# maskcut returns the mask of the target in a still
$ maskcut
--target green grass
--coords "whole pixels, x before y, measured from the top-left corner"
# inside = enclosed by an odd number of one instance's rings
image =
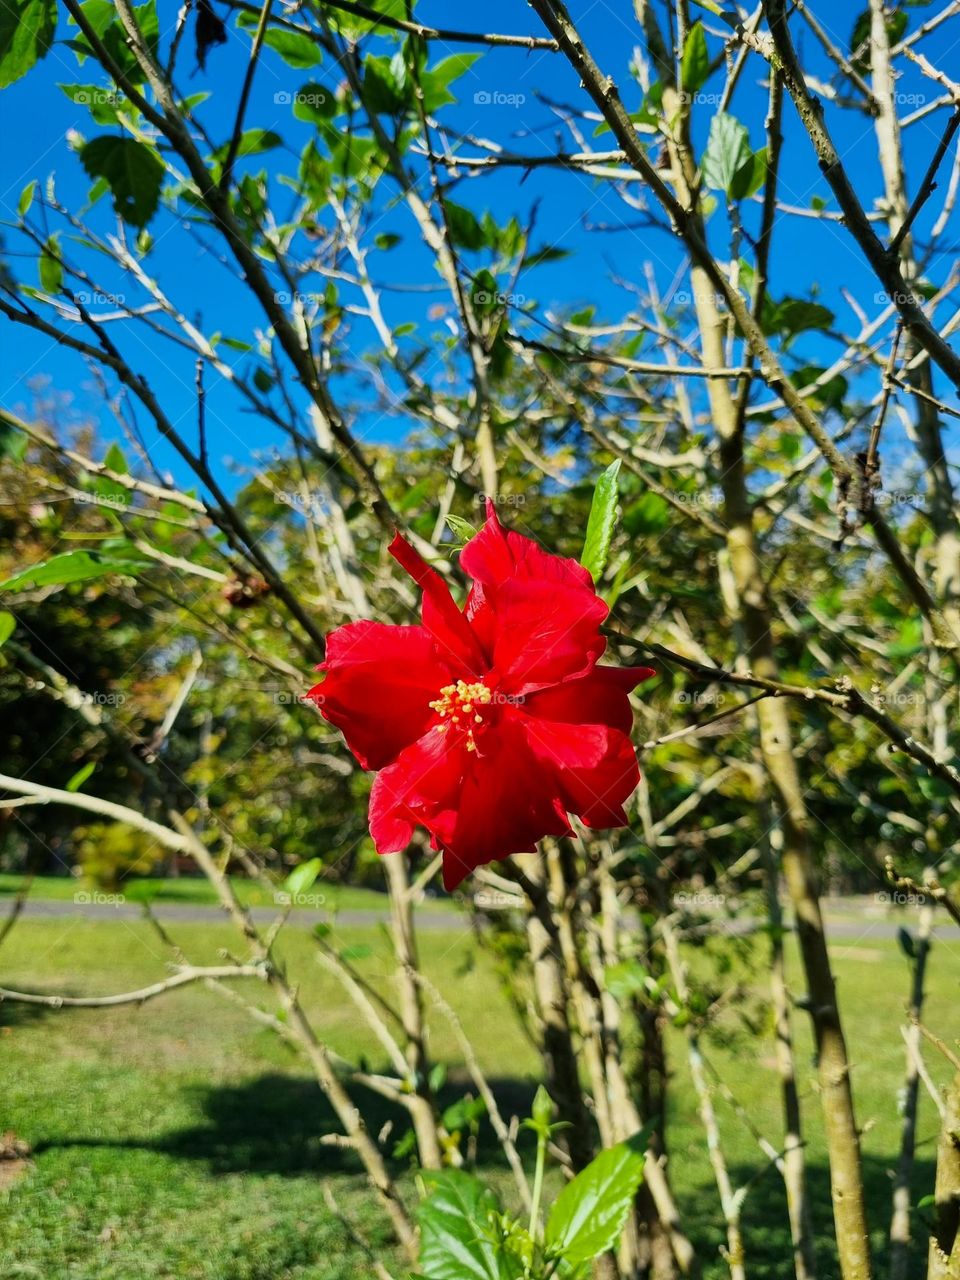
[[[121,883],[118,890],[132,901],[146,899],[152,902],[188,905],[217,905],[216,895],[208,880],[201,876],[184,876],[173,879],[137,877]],[[308,891],[309,897],[322,896],[323,902],[310,901],[306,905],[314,909],[347,911],[362,910],[389,911],[387,894],[375,890],[318,881]],[[72,901],[77,892],[91,889],[90,884],[80,876],[36,876],[30,885],[30,898],[44,901]],[[270,891],[244,877],[233,877],[232,883],[242,902],[250,906],[273,906],[274,901]],[[0,874],[0,899],[13,896],[27,883],[22,875]],[[427,899],[421,904],[420,909],[430,912],[450,913],[455,908],[448,898]]]
[[[275,1035],[216,994],[196,986],[136,1008],[53,1011],[0,1003],[0,1131],[12,1129],[35,1148],[30,1170],[0,1195],[4,1245],[0,1276],[62,1280],[369,1280],[370,1266],[323,1203],[323,1178],[401,1280],[405,1275],[352,1157],[319,1141],[335,1124],[302,1063]],[[890,1170],[898,1144],[897,1093],[904,1067],[899,1027],[909,974],[894,943],[834,948],[850,1043],[877,1247],[881,1247],[889,1216]],[[73,919],[21,919],[0,949],[0,984],[23,989],[103,993],[135,988],[162,975],[168,954],[147,924]],[[538,1063],[467,930],[423,931],[420,944],[425,970],[455,1003],[480,1059],[510,1110],[524,1111],[538,1077]],[[679,1033],[672,1032],[671,1176],[710,1280],[727,1274],[718,1252],[722,1223]],[[755,1176],[744,1209],[751,1280],[779,1280],[787,1271],[780,1187],[747,1129],[718,1095],[717,1104],[729,1160],[739,1181]],[[752,1038],[732,1011],[723,1018],[723,1036],[706,1041],[707,1056],[763,1134],[776,1144],[780,1125],[772,1043],[766,1030]],[[384,1055],[334,983],[316,963],[308,931],[291,925],[282,950],[319,1034],[338,1053],[380,1066]],[[818,1237],[824,1244],[824,1280],[835,1280],[829,1257],[829,1204],[808,1027],[798,1014],[797,1034]],[[933,955],[926,1021],[949,1041],[956,1033],[957,948],[945,943]],[[389,957],[380,929],[339,929],[337,942],[359,948],[357,964],[381,991],[391,984]],[[194,962],[214,962],[221,948],[237,949],[236,935],[227,924],[171,925],[176,940]],[[930,1189],[936,1118],[928,1098],[921,1098],[916,1200]],[[432,1017],[431,1052],[451,1065],[450,1099],[464,1088],[457,1044],[442,1017]],[[510,1195],[494,1139],[485,1131],[479,1152],[483,1169]],[[374,1098],[371,1125],[375,1133],[393,1113]],[[243,992],[265,1008],[270,1001],[263,987],[247,984]],[[402,1190],[414,1202],[414,1180],[398,1161]],[[936,1053],[928,1063],[938,1081],[947,1078]],[[752,980],[762,985],[765,971],[760,963]],[[396,1137],[405,1123],[394,1115]]]

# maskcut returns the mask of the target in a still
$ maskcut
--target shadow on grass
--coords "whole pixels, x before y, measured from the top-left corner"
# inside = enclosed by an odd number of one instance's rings
[[[297,1175],[306,1172],[363,1172],[360,1163],[350,1149],[323,1142],[326,1137],[342,1133],[342,1126],[313,1079],[276,1073],[263,1075],[234,1085],[186,1088],[202,1118],[196,1125],[151,1138],[73,1138],[35,1145],[38,1154],[49,1148],[79,1147],[149,1150],[180,1159],[206,1162],[213,1172]],[[411,1128],[406,1110],[363,1088],[351,1089],[352,1101],[361,1109],[368,1131],[379,1137],[383,1149],[389,1156]],[[519,1080],[507,1079],[490,1081],[505,1116],[529,1115],[535,1087]],[[476,1159],[480,1166],[502,1163],[502,1155],[489,1123],[481,1122]],[[438,1097],[441,1110],[462,1098],[466,1090],[455,1084],[446,1086]],[[393,1159],[397,1169],[410,1162],[403,1151]],[[524,1146],[533,1151],[532,1140]]]
[[[786,1196],[781,1176],[773,1167],[758,1176],[759,1165],[730,1167],[734,1186],[750,1185],[742,1210],[742,1229],[751,1280],[779,1280],[793,1275],[792,1252]],[[703,1262],[705,1280],[730,1276],[721,1251],[726,1248],[726,1235],[715,1184],[709,1183],[678,1197],[682,1218]],[[834,1242],[829,1168],[819,1159],[807,1164],[807,1187],[812,1231],[817,1258],[819,1280],[839,1280],[840,1273]],[[864,1177],[868,1216],[872,1229],[871,1241],[879,1275],[889,1271],[889,1228],[895,1161],[864,1157]],[[921,1215],[914,1214],[914,1240],[907,1272],[909,1280],[921,1280],[926,1274],[927,1227]],[[928,1159],[917,1159],[914,1166],[911,1198],[914,1205],[934,1187],[935,1161]]]
[[[363,1175],[359,1162],[349,1149],[323,1142],[324,1137],[342,1132],[335,1115],[311,1078],[269,1073],[235,1085],[191,1089],[200,1117],[197,1124],[154,1137],[110,1139],[78,1138],[34,1145],[37,1156],[52,1148],[98,1148],[152,1151],[178,1160],[204,1162],[213,1174],[244,1173],[255,1175]],[[741,1214],[751,1280],[779,1280],[793,1273],[786,1199],[780,1174],[757,1163],[730,1167],[734,1186],[750,1185]],[[704,1280],[719,1280],[730,1275],[722,1254],[726,1239],[716,1188],[711,1181],[691,1188],[678,1166],[683,1154],[675,1153],[672,1161],[682,1219],[703,1263]],[[810,1160],[807,1170],[811,1215],[819,1265],[819,1280],[836,1280],[839,1275],[833,1243],[831,1195],[828,1168],[819,1160]],[[893,1161],[866,1158],[864,1170],[874,1249],[884,1270],[887,1251],[885,1235],[889,1223]],[[410,1129],[407,1112],[365,1089],[351,1093],[373,1135],[380,1135],[382,1148],[389,1155]],[[490,1081],[504,1117],[529,1115],[534,1087],[515,1078]],[[476,1159],[481,1173],[507,1168],[489,1122],[481,1123]],[[934,1161],[920,1158],[914,1167],[913,1204],[934,1187]],[[918,1280],[924,1275],[926,1229],[919,1219],[913,1228],[918,1239],[907,1275]],[[467,1089],[461,1082],[446,1086],[440,1097],[441,1108],[459,1100]],[[396,1173],[409,1165],[409,1155],[393,1155],[392,1164]],[[521,1155],[532,1157],[532,1144],[521,1139]]]
[[[37,1023],[49,1016],[62,1016],[61,1011],[52,1007],[5,999],[0,999],[0,1029],[7,1028],[21,1027]],[[49,994],[41,989],[29,987],[18,988],[25,994]]]

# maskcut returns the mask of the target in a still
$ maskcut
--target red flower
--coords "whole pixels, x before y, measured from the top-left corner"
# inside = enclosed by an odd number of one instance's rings
[[[546,553],[531,540],[503,528],[489,500],[485,526],[463,549],[459,562],[474,581],[462,612],[440,576],[399,533],[389,551],[423,589],[422,626],[394,626],[364,620],[341,627],[329,636],[323,682],[310,691],[325,718],[341,730],[362,767],[377,771],[370,798],[369,823],[376,848],[380,854],[404,850],[418,823],[430,831],[433,849],[443,849],[443,881],[451,890],[476,866],[534,848],[541,837],[572,834],[566,814],[577,814],[588,827],[608,828],[626,824],[623,804],[640,778],[629,734],[633,723],[627,692],[654,673],[649,669],[597,665],[606,645],[599,628],[609,612],[585,569],[572,560]]]

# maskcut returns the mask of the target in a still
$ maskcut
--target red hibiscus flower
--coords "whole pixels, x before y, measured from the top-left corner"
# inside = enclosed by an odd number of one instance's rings
[[[462,611],[443,580],[399,533],[388,549],[423,591],[422,626],[396,626],[360,620],[330,634],[322,682],[310,691],[325,718],[340,729],[362,768],[377,771],[368,806],[371,835],[380,854],[404,850],[418,824],[430,831],[432,848],[443,851],[443,881],[449,891],[478,865],[534,849],[540,837],[571,835],[567,814],[576,814],[588,827],[607,828],[626,824],[623,805],[640,778],[630,734],[633,719],[627,692],[654,673],[649,669],[597,665],[606,645],[599,629],[608,612],[586,569],[572,560],[546,553],[533,541],[503,528],[489,500],[485,526],[461,551],[460,564],[474,581]]]

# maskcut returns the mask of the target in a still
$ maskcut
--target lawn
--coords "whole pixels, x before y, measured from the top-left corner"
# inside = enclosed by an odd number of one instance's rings
[[[370,1268],[325,1206],[319,1183],[323,1178],[387,1260],[393,1255],[351,1156],[319,1143],[333,1121],[299,1059],[243,1010],[203,988],[187,988],[137,1008],[58,1011],[0,1004],[0,1131],[12,1130],[34,1148],[31,1165],[0,1193],[4,1223],[0,1277],[94,1280],[369,1280]],[[909,975],[896,943],[836,946],[836,964],[855,1064],[855,1080],[878,1249],[889,1221],[890,1171],[898,1142],[897,1095],[904,1067],[899,1027]],[[103,993],[135,988],[162,975],[168,954],[147,923],[76,919],[21,919],[0,949],[0,984],[16,988]],[[512,1111],[528,1105],[538,1064],[467,929],[425,930],[421,942],[425,970],[456,1003],[481,1062]],[[671,1175],[710,1280],[727,1273],[719,1254],[721,1218],[685,1062],[683,1037],[674,1032]],[[746,1127],[719,1094],[716,1099],[729,1157],[739,1181],[755,1176],[745,1206],[749,1274],[759,1280],[786,1275],[781,1191]],[[710,1060],[764,1136],[776,1143],[779,1130],[777,1088],[769,1036],[751,1040],[732,1015],[707,1049]],[[339,991],[314,960],[309,930],[292,924],[282,949],[318,1031],[335,1051],[378,1064],[383,1058]],[[818,1233],[825,1239],[829,1210],[807,1026],[798,1019],[798,1038]],[[949,1041],[956,1033],[957,945],[946,942],[934,951],[926,1021]],[[225,923],[173,925],[174,937],[194,962],[214,962],[221,948],[237,949],[236,935]],[[338,929],[338,942],[355,948],[358,966],[383,989],[390,981],[385,939],[374,927]],[[915,1201],[930,1189],[936,1117],[926,1095],[921,1101],[919,1162]],[[442,1018],[433,1019],[431,1052],[451,1065],[450,1097],[462,1088],[457,1047]],[[495,1143],[487,1132],[481,1144],[480,1163],[507,1189]],[[374,1133],[391,1112],[374,1102]],[[930,1072],[941,1081],[946,1073],[931,1051]],[[404,1194],[415,1199],[413,1179],[402,1172]],[[246,987],[253,1000],[267,1004],[263,989]],[[823,1280],[834,1275],[825,1249]],[[764,967],[759,962],[752,980],[762,985]],[[407,1274],[394,1258],[397,1280]]]

